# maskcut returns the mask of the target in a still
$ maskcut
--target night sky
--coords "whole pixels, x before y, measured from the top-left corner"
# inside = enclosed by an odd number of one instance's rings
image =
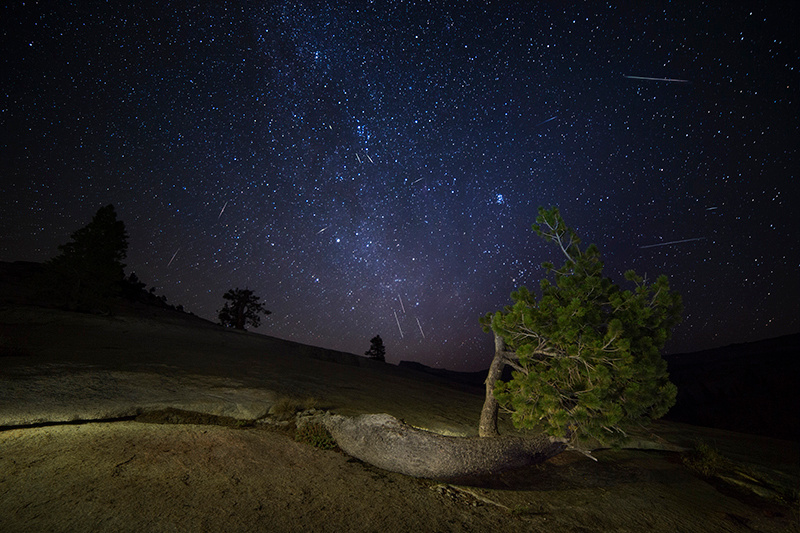
[[[113,202],[131,237],[126,268],[173,303],[214,321],[226,289],[249,287],[273,313],[256,332],[362,355],[376,333],[384,338],[388,361],[412,360],[449,369],[474,370],[489,367],[494,343],[480,328],[478,317],[510,304],[510,292],[520,285],[537,288],[543,261],[561,262],[557,249],[530,230],[538,207],[556,205],[586,243],[597,243],[606,262],[606,274],[617,280],[629,267],[652,278],[663,273],[684,297],[685,316],[666,352],[690,351],[800,332],[800,221],[798,176],[800,49],[795,36],[800,20],[791,2],[593,2],[569,6],[559,2],[439,2],[178,2],[72,2],[15,3],[2,11],[0,142],[0,260],[45,261],[102,206]]]

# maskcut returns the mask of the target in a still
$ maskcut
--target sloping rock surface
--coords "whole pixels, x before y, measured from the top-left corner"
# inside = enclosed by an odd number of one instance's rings
[[[50,368],[38,367],[28,376],[17,373],[12,380],[0,375],[0,427],[9,427],[81,421],[118,419],[169,408],[240,419],[254,420],[265,416],[277,397],[273,391],[244,386],[238,381],[220,377],[197,375],[172,375],[153,372],[137,372],[91,368],[67,368],[72,365],[50,365]]]

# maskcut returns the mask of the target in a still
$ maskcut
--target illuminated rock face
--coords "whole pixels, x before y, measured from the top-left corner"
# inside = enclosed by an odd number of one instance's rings
[[[341,449],[352,456],[383,469],[412,476],[452,482],[456,481],[475,480],[495,475],[499,473],[540,463],[564,451],[567,446],[561,442],[555,442],[544,436],[536,438],[504,437],[492,438],[445,436],[411,427],[387,414],[373,414],[354,417],[326,414],[318,419],[330,432]]]

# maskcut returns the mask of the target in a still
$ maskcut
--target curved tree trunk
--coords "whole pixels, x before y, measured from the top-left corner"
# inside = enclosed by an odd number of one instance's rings
[[[493,393],[494,385],[497,381],[501,379],[503,369],[506,363],[505,358],[504,344],[502,338],[495,332],[495,354],[493,359],[485,382],[486,390],[485,401],[481,413],[479,425],[479,437],[494,437],[499,436],[497,423],[498,415],[498,403]]]
[[[387,414],[372,414],[349,417],[324,413],[305,418],[298,417],[299,425],[316,422],[323,424],[344,452],[361,460],[383,469],[407,475],[459,484],[493,480],[500,473],[526,467],[543,462],[565,450],[566,444],[541,435],[530,437],[501,437],[492,439],[476,437],[452,437],[414,428]]]

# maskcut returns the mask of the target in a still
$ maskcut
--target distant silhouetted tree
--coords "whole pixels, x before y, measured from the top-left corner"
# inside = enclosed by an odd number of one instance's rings
[[[146,290],[146,284],[139,279],[135,272],[132,272],[128,277],[123,280],[122,287],[122,293],[125,298],[133,301],[140,300],[142,294],[148,294]]]
[[[108,299],[119,294],[124,276],[124,265],[122,261],[127,255],[128,239],[124,223],[119,219],[112,204],[99,209],[88,225],[74,232],[71,236],[71,241],[58,247],[61,253],[46,263],[49,280],[50,292],[69,307],[84,310],[91,310],[108,307]]]
[[[268,315],[272,313],[265,309],[264,305],[259,302],[260,297],[254,295],[252,290],[235,288],[226,292],[222,297],[227,301],[223,307],[219,312],[218,317],[221,325],[244,331],[249,324],[256,328],[260,325],[261,315]]]
[[[367,356],[371,359],[376,360],[381,362],[385,362],[385,355],[386,351],[381,337],[378,335],[371,339],[371,344],[370,349],[363,354]]]

